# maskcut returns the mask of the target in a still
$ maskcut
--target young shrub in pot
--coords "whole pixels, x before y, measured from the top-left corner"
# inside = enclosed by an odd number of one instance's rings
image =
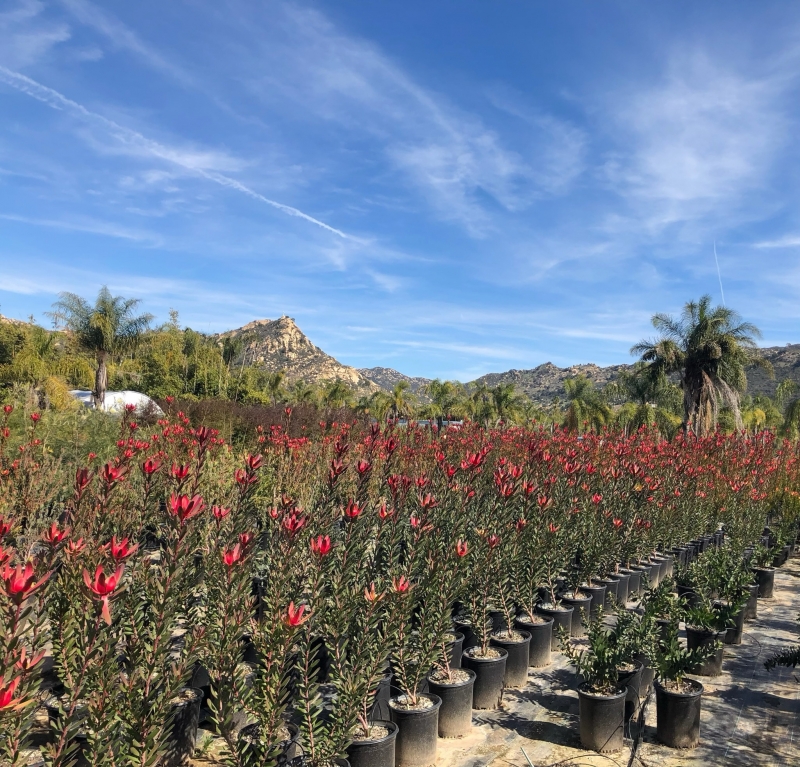
[[[588,632],[588,650],[576,650],[570,643],[566,630],[561,630],[561,650],[575,668],[581,681],[578,688],[581,743],[585,748],[602,753],[609,753],[621,750],[623,746],[626,688],[619,686],[618,672],[621,662],[620,645],[612,640],[611,631],[602,624],[602,609],[600,618],[590,625]]]
[[[666,636],[659,644],[655,660],[658,677],[656,681],[657,737],[661,743],[674,748],[693,748],[698,745],[700,736],[700,715],[703,687],[700,682],[686,678],[686,674],[706,661],[714,652],[713,646],[704,645],[691,649],[684,648],[678,637],[678,621],[677,616],[670,623]]]

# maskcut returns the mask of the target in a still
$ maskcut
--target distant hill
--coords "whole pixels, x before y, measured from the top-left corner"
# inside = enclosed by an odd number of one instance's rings
[[[514,383],[518,391],[522,391],[538,404],[549,404],[556,397],[563,398],[564,394],[563,384],[566,379],[582,374],[593,381],[597,387],[601,388],[618,377],[621,371],[631,369],[633,364],[623,364],[601,367],[591,363],[560,368],[548,362],[532,369],[524,370],[513,369],[502,373],[490,373],[476,380],[473,384],[484,383],[489,386],[495,386],[500,383]],[[761,350],[763,357],[772,364],[774,371],[774,378],[761,368],[757,367],[750,368],[747,372],[749,394],[764,394],[774,396],[777,385],[784,379],[793,380],[800,387],[800,344],[789,344],[784,347],[768,347]]]
[[[344,365],[314,345],[297,326],[292,318],[284,316],[276,320],[263,319],[251,322],[240,328],[220,334],[217,338],[221,340],[227,338],[242,338],[243,347],[234,363],[257,367],[270,372],[285,371],[288,382],[300,380],[313,384],[339,379],[362,393],[376,390],[377,386],[352,367]]]
[[[490,387],[503,383],[513,383],[518,391],[525,393],[529,398],[538,404],[549,404],[555,397],[564,398],[564,380],[583,374],[601,388],[615,379],[621,371],[632,367],[624,364],[606,367],[600,367],[594,364],[580,364],[565,368],[560,368],[548,362],[531,369],[525,370],[514,369],[501,373],[492,373],[482,376],[471,384],[485,384]]]
[[[423,403],[429,399],[420,391],[431,379],[408,376],[392,368],[378,367],[357,369],[343,364],[313,344],[290,317],[284,316],[275,320],[261,319],[215,336],[220,341],[229,337],[242,339],[243,347],[233,364],[253,366],[272,372],[285,371],[288,382],[303,380],[314,385],[339,378],[362,395],[382,389],[389,391],[401,380],[408,381],[411,389]],[[633,364],[620,364],[603,367],[590,363],[562,368],[547,362],[531,369],[513,369],[503,372],[486,374],[467,385],[484,384],[493,387],[500,383],[511,383],[538,404],[550,404],[555,397],[564,398],[564,380],[581,374],[591,379],[599,389],[617,378],[621,371],[630,369]],[[761,350],[763,357],[774,367],[774,378],[760,368],[748,369],[748,393],[774,396],[777,384],[786,379],[794,381],[800,391],[800,344],[788,344],[782,347],[768,347]],[[24,327],[30,323],[0,315],[0,322]]]
[[[386,390],[391,390],[395,385],[401,381],[407,381],[412,392],[417,393],[424,386],[430,383],[431,379],[419,377],[409,377],[392,368],[378,367],[364,368],[357,370],[361,375],[375,383],[379,387]]]

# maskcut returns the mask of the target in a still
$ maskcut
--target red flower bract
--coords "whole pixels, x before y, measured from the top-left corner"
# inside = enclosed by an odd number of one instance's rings
[[[310,545],[312,553],[313,553],[321,558],[327,555],[331,550],[332,546],[330,536],[323,536],[321,535],[311,539]]]
[[[186,495],[177,495],[173,492],[170,498],[170,509],[173,515],[177,517],[182,525],[202,512],[205,507],[204,501],[200,495],[195,495],[191,499]]]
[[[139,548],[138,544],[130,545],[127,537],[119,541],[116,536],[112,536],[112,540],[101,548],[110,552],[114,560],[121,561],[133,555]]]
[[[114,573],[107,577],[104,572],[102,565],[98,565],[93,579],[85,568],[83,571],[83,580],[87,587],[94,595],[100,599],[102,606],[101,616],[108,625],[112,624],[109,607],[109,599],[117,587],[124,570],[124,565],[120,564]]]
[[[465,541],[459,540],[456,544],[456,552],[459,557],[463,557],[467,555],[468,551],[468,546]]]
[[[115,466],[110,463],[106,463],[103,468],[102,473],[103,478],[107,485],[111,485],[119,481],[123,474],[123,470],[119,467]]]
[[[291,601],[287,609],[287,613],[285,619],[286,624],[291,627],[298,627],[307,621],[310,616],[310,613],[304,615],[306,612],[306,605],[300,605],[296,608],[293,601]]]
[[[344,515],[350,519],[354,519],[360,515],[364,508],[360,506],[356,503],[357,502],[350,500],[344,510]]]
[[[57,523],[53,522],[43,535],[43,539],[51,545],[56,547],[68,534],[70,530],[60,530]]]
[[[13,706],[19,701],[12,698],[20,682],[20,678],[18,677],[9,682],[6,686],[0,688],[0,710]]]
[[[49,579],[51,573],[48,573],[37,582],[35,580],[35,572],[31,563],[25,563],[24,569],[20,564],[15,568],[5,565],[0,578],[5,594],[16,604],[20,604],[31,595]]]
[[[229,568],[242,560],[242,549],[241,545],[237,543],[233,549],[223,551],[222,557],[225,565]]]

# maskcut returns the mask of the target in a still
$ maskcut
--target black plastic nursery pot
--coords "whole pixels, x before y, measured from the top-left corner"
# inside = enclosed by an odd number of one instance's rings
[[[744,616],[745,620],[753,620],[757,618],[757,602],[759,586],[756,582],[755,584],[751,584],[746,587],[749,593],[748,600],[744,609]]]
[[[589,620],[593,621],[597,619],[598,613],[605,600],[606,587],[603,585],[593,584],[591,585],[581,585],[580,590],[584,593],[591,596],[592,600],[590,604]]]
[[[426,708],[419,707],[411,709],[402,707],[405,696],[394,697],[390,702],[391,721],[399,727],[395,742],[395,767],[428,767],[435,764],[436,758],[438,731],[438,716],[442,701],[438,696],[431,694],[418,695],[419,701],[426,701],[430,703]]]
[[[662,562],[660,568],[660,581],[662,581],[671,575],[673,571],[674,557],[672,554],[666,553],[662,555]]]
[[[552,630],[551,643],[551,650],[558,650],[559,642],[559,637],[558,626],[563,627],[568,634],[571,632],[572,615],[574,611],[574,607],[561,605],[553,607],[539,604],[536,608],[537,613],[544,616],[553,618],[554,622]]]
[[[286,765],[294,764],[294,760],[298,756],[299,750],[299,730],[294,724],[286,722],[284,726],[287,732],[287,736],[280,744],[280,752],[275,763],[277,767],[286,767]],[[239,731],[239,740],[252,742],[257,741],[259,733],[259,724],[252,724],[244,727]],[[193,740],[191,754],[194,750],[194,740]]]
[[[663,618],[656,618],[655,621],[658,628],[658,637],[661,642],[667,642],[669,633],[670,625],[670,620]]]
[[[503,648],[489,648],[497,652],[497,656],[483,657],[475,654],[475,647],[465,651],[462,657],[462,668],[473,671],[476,676],[473,689],[473,709],[495,709],[499,707],[502,697],[505,669],[508,653]]]
[[[661,560],[656,557],[651,557],[648,563],[651,569],[649,579],[650,577],[649,588],[656,588],[660,582],[661,578]]]
[[[459,632],[454,632],[452,641],[448,642],[447,647],[449,654],[449,665],[451,669],[460,668],[463,651],[464,635]]]
[[[474,671],[462,668],[457,670],[469,677],[465,680],[461,680],[450,683],[428,679],[430,692],[440,698],[442,702],[439,710],[438,721],[438,733],[441,738],[459,738],[468,734],[472,724],[473,695],[476,676]]]
[[[463,635],[462,649],[466,650],[479,644],[479,641],[473,627],[472,623],[467,620],[457,618],[453,621],[454,631]]]
[[[728,627],[723,640],[725,645],[738,645],[742,643],[742,638],[745,612],[744,607],[733,619],[735,625]]]
[[[596,584],[605,586],[606,589],[603,601],[603,607],[607,609],[611,608],[614,602],[617,598],[619,584],[619,580],[610,576],[609,577],[596,579],[592,582]]]
[[[161,762],[166,767],[179,767],[187,762],[194,753],[200,714],[200,707],[203,697],[202,690],[192,687],[187,687],[182,689],[171,702],[173,709],[169,731],[166,743],[167,747]]]
[[[573,591],[572,596],[568,594],[561,595],[560,600],[562,604],[573,607],[570,631],[571,637],[581,637],[585,635],[585,627],[584,620],[588,621],[590,618],[592,598],[592,594],[584,594],[579,590],[576,595]]]
[[[353,741],[347,749],[348,759],[352,767],[395,767],[395,747],[398,730],[398,725],[390,721],[374,721],[369,723],[371,728],[380,727],[385,728],[389,733],[380,737]]]
[[[673,691],[665,688],[661,682],[656,682],[657,739],[664,745],[674,748],[694,748],[700,743],[700,728],[701,698],[704,686],[696,680],[684,679],[691,686],[691,690],[682,692]]]
[[[630,576],[627,572],[619,571],[612,576],[618,579],[617,600],[623,607],[627,604],[629,593],[629,586]]]
[[[639,691],[640,699],[646,698],[649,694],[652,688],[655,677],[655,669],[649,665],[651,661],[643,654],[638,654],[635,658],[636,661],[642,664],[642,671]]]
[[[758,597],[768,599],[773,597],[775,572],[775,568],[756,568],[755,573],[758,586]]]
[[[578,690],[579,700],[580,738],[584,748],[601,753],[609,753],[620,751],[624,744],[624,727],[625,701],[627,692],[624,688],[613,695],[603,696],[590,693],[583,684]]]
[[[516,629],[510,637],[504,632],[493,635],[490,640],[492,646],[504,649],[507,653],[507,658],[504,679],[504,688],[520,688],[527,685],[531,635],[526,631]]]
[[[618,685],[626,689],[625,706],[625,722],[628,723],[638,710],[641,690],[643,666],[642,662],[635,662],[633,670],[622,670],[618,671]]]
[[[691,586],[681,584],[677,584],[677,590],[678,596],[686,599],[688,605],[693,606],[699,603],[700,599],[699,595],[694,590]]]
[[[690,651],[695,648],[714,644],[715,642],[723,640],[726,632],[719,632],[696,628],[691,626],[686,626],[687,647]],[[691,673],[710,677],[719,676],[722,672],[722,668],[724,648],[722,644],[711,657],[704,662],[691,669]]]
[[[375,693],[373,703],[368,713],[370,721],[389,721],[390,717],[389,702],[392,696],[391,684],[393,679],[393,674],[388,664],[384,675],[379,681]]]
[[[640,593],[653,586],[651,576],[651,572],[654,567],[650,564],[638,563],[640,564],[634,565],[630,568],[640,572]]]
[[[641,570],[626,569],[621,571],[629,574],[628,591],[628,597],[630,599],[639,595],[641,591]]]
[[[540,615],[535,616],[540,622],[532,622],[527,615],[519,615],[515,623],[516,628],[526,631],[531,635],[529,646],[529,657],[528,664],[532,667],[543,667],[551,664],[551,652],[553,628],[554,622],[553,618]]]

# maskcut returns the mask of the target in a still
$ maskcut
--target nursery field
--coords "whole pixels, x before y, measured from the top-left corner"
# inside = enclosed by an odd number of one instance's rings
[[[237,447],[176,411],[155,422],[139,422],[132,408],[114,422],[115,435],[84,456],[54,448],[37,414],[5,407],[0,426],[0,765],[166,765],[194,764],[383,767],[590,764],[719,764],[776,765],[796,763],[798,583],[799,445],[768,433],[663,439],[654,431],[572,434],[556,429],[402,426],[322,422],[313,433],[294,424],[288,407],[283,424],[257,430]]]

